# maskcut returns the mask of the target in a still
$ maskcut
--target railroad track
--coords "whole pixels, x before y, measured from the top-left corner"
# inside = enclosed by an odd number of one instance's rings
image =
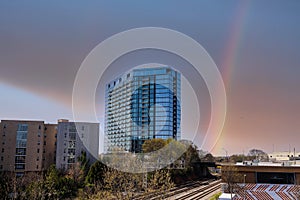
[[[176,197],[173,199],[180,200],[185,200],[189,199],[198,200],[217,190],[221,188],[221,180],[217,181],[212,182],[210,185],[209,185],[202,187],[201,187],[198,189],[181,196],[177,197],[176,199]]]
[[[208,181],[192,181],[180,186],[173,188],[166,194],[164,194],[164,198],[168,198],[176,195],[182,193],[184,193],[195,188],[199,187]],[[152,192],[152,193],[145,195],[139,195],[133,198],[135,200],[143,200],[145,199],[150,200],[154,200],[161,199],[161,192]]]

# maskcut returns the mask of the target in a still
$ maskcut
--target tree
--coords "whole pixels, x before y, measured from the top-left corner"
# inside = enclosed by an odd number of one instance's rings
[[[72,164],[68,170],[67,169],[67,173],[66,177],[74,180],[75,184],[76,182],[79,187],[82,187],[84,183],[85,175],[84,171],[79,162],[75,162],[77,163]]]
[[[80,164],[80,169],[83,171],[84,175],[85,176],[86,176],[89,170],[89,159],[87,159],[87,156],[85,151],[83,151],[82,150],[81,155],[78,159],[78,160]]]
[[[149,174],[149,181],[147,181],[147,185],[146,192],[150,192],[155,191],[160,194],[160,199],[165,199],[165,195],[170,191],[170,189],[174,187],[174,184],[171,178],[171,174],[169,169],[159,169],[161,170],[157,170]]]
[[[246,156],[242,154],[238,154],[238,156],[236,153],[235,155],[231,155],[229,159],[230,161],[230,162],[234,163],[239,162],[241,162],[248,159],[249,155],[247,158]]]
[[[49,199],[62,199],[71,197],[76,195],[77,191],[77,184],[74,179],[69,176],[62,176],[59,172],[55,167],[55,165],[51,165],[47,172],[46,177],[45,175],[44,185],[46,192],[46,198]]]
[[[9,193],[10,193],[12,189],[12,185],[8,183],[10,183],[10,177],[6,174],[8,173],[1,172],[0,175],[0,199],[7,200],[5,199],[9,199]]]
[[[188,146],[188,148],[184,154],[183,153],[182,159],[184,159],[185,163],[185,167],[193,167],[194,163],[199,162],[201,161],[199,155],[197,148],[197,146],[192,143]]]
[[[142,149],[143,153],[147,153],[151,152],[156,151],[162,148],[167,144],[166,140],[164,140],[160,138],[153,138],[155,139],[147,140],[146,140],[142,146]]]
[[[237,168],[233,165],[228,165],[226,166],[222,166],[221,171],[222,169],[222,180],[226,183],[228,187],[227,188],[227,192],[230,192],[231,194],[236,191],[241,189],[239,185],[237,184],[242,182],[243,178],[242,174],[239,173]]]
[[[128,173],[122,172],[115,169],[108,169],[105,174],[105,187],[111,190],[115,196],[119,199],[132,199],[133,195],[137,188],[141,188],[142,180],[142,174],[138,174]]]
[[[209,162],[214,162],[215,160],[214,156],[210,153],[209,153],[207,154],[206,154],[202,160],[202,161]]]
[[[96,161],[90,168],[85,179],[85,182],[88,184],[99,185],[103,185],[104,174],[107,168],[102,162],[98,161]]]
[[[256,159],[260,161],[268,161],[268,154],[263,151],[264,150],[255,149],[251,149],[248,154],[248,156],[250,156],[254,159]]]

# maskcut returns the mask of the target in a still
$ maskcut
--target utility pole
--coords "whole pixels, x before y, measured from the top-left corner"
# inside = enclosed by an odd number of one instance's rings
[[[222,148],[225,152],[226,157],[225,157],[228,163],[228,151],[224,148]]]
[[[246,183],[246,174],[244,174],[244,200],[246,199],[246,192],[245,188],[246,184],[245,181]]]

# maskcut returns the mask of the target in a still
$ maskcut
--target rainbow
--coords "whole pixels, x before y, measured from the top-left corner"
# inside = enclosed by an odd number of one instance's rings
[[[222,67],[222,71],[223,79],[227,93],[229,91],[232,77],[236,66],[236,62],[238,58],[239,52],[239,47],[243,38],[243,33],[246,22],[248,12],[250,5],[250,1],[241,1],[241,2],[237,4],[235,11],[234,17],[230,27],[229,36],[223,52],[224,52],[221,61]],[[217,142],[214,146],[212,150],[214,153],[218,154],[222,153],[222,149],[224,146],[224,141],[222,137],[225,134],[223,130]]]

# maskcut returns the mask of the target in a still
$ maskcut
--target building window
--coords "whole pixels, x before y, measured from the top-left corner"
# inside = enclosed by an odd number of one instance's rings
[[[37,165],[36,168],[37,169],[40,167]]]
[[[22,177],[24,174],[24,172],[16,172],[16,177]]]
[[[2,153],[4,153],[4,148],[2,148]]]
[[[41,125],[39,125],[38,129],[40,130],[41,129]]]
[[[46,141],[44,141],[44,145],[46,145]]]
[[[1,156],[1,161],[3,161],[3,156]]]
[[[2,170],[3,169],[3,165],[0,165],[0,169]]]
[[[15,167],[15,169],[25,169],[25,164],[16,164]]]
[[[40,151],[40,149],[37,149],[37,153],[41,152]]]

